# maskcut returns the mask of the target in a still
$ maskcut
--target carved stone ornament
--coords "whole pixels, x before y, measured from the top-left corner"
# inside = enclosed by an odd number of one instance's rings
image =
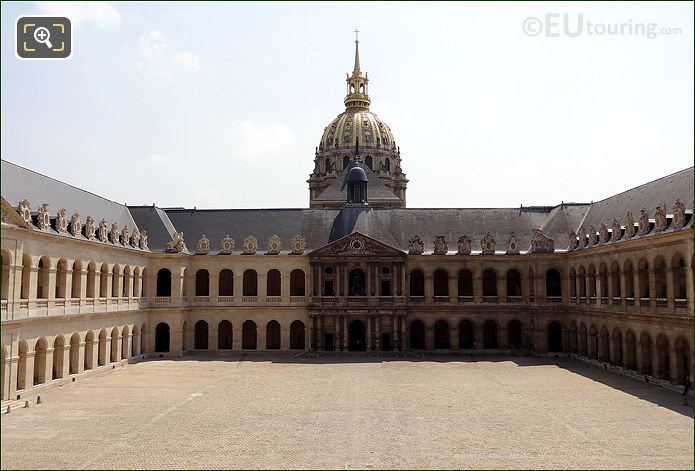
[[[631,211],[628,211],[626,215],[625,231],[624,236],[625,238],[629,238],[633,237],[635,233],[635,229],[634,225],[635,225],[633,216]]]
[[[588,245],[592,246],[597,244],[598,240],[597,232],[595,226],[590,224],[589,228],[588,239]]]
[[[486,255],[490,255],[495,253],[496,244],[495,240],[488,231],[485,236],[481,240],[481,246],[482,254]]]
[[[542,231],[538,229],[534,229],[532,238],[531,243],[531,248],[530,252],[534,253],[541,252],[546,252],[550,253],[554,252],[555,248],[555,243],[554,239],[547,237]],[[576,234],[575,239],[576,241]]]
[[[601,223],[600,227],[599,228],[599,243],[604,243],[608,241],[608,229],[605,223]]]
[[[74,213],[71,218],[70,225],[70,231],[72,235],[77,237],[77,236],[81,235],[82,225],[81,219],[80,218],[79,213]]]
[[[579,244],[578,236],[576,232],[572,231],[569,234],[569,250],[574,250],[578,248]]]
[[[304,237],[298,234],[293,237],[292,242],[292,249],[291,254],[299,255],[303,253],[306,248],[306,241]]]
[[[125,225],[121,233],[120,240],[121,244],[124,245],[129,245],[130,243],[130,235],[129,230],[127,225]]]
[[[457,255],[470,255],[472,246],[471,238],[467,235],[462,235],[458,240],[458,248]]]
[[[648,211],[643,207],[640,211],[640,218],[638,223],[639,231],[639,235],[645,235],[650,231],[649,215]]]
[[[131,240],[132,242],[133,247],[137,247],[136,248],[140,247],[140,243],[141,237],[139,230],[136,227],[133,232]]]
[[[515,255],[520,253],[520,244],[518,239],[514,232],[511,232],[507,242],[506,249],[506,255]]]
[[[448,247],[446,239],[444,236],[435,236],[434,241],[434,246],[433,255],[446,255],[448,251]]]
[[[620,222],[616,219],[614,217],[614,220],[612,224],[612,230],[611,241],[614,242],[619,241],[622,235]]]
[[[145,231],[144,230],[140,236],[140,248],[144,250],[148,250],[149,249],[148,244],[148,239],[147,232]]]
[[[220,245],[221,249],[219,253],[223,255],[229,255],[233,253],[235,248],[235,241],[228,235],[226,235],[222,240],[221,238]]]
[[[172,253],[180,253],[186,248],[184,240],[184,232],[174,232],[172,236],[172,241],[165,244],[165,252]]]
[[[244,239],[243,248],[244,248],[243,255],[251,255],[255,254],[258,248],[258,242],[256,236],[251,235]]]
[[[19,214],[26,223],[31,223],[31,206],[28,200],[24,198],[19,204],[17,209]]]
[[[655,230],[659,232],[665,230],[667,226],[667,218],[665,209],[665,205],[663,206],[657,206],[655,212]]]
[[[422,255],[424,251],[424,244],[420,238],[416,234],[409,242],[409,254],[414,255]]]
[[[67,213],[65,209],[61,208],[57,213],[55,226],[57,231],[61,233],[67,232],[68,224],[67,217]]]
[[[111,242],[115,244],[119,243],[120,237],[120,231],[118,226],[116,223],[112,223],[111,229],[110,232],[110,238]]]
[[[97,233],[98,239],[103,242],[107,242],[108,236],[107,221],[103,218],[99,224],[99,227]]]
[[[94,217],[90,214],[87,218],[85,228],[85,234],[88,239],[93,240],[95,239],[96,235],[96,223]]]
[[[49,206],[46,202],[38,208],[37,215],[37,226],[41,229],[46,229],[50,227],[50,216],[48,210]]]
[[[280,238],[276,235],[274,235],[269,238],[268,243],[268,247],[267,254],[273,255],[277,255],[280,253],[282,245]]]
[[[206,235],[203,235],[198,241],[196,247],[196,254],[204,255],[209,253],[210,246],[210,242]]]
[[[685,223],[685,206],[680,200],[676,200],[673,207],[673,213],[672,226],[675,230],[683,227]]]

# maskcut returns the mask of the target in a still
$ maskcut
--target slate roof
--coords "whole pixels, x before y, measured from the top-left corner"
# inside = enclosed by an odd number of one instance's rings
[[[48,203],[51,218],[55,218],[58,210],[62,208],[66,208],[68,221],[74,212],[80,213],[81,220],[84,224],[88,215],[93,215],[97,223],[103,218],[107,220],[109,227],[115,222],[121,230],[126,224],[131,232],[137,226],[126,206],[38,173],[2,159],[0,184],[2,197],[12,206],[16,208],[20,202],[26,198],[31,204],[32,212],[35,214],[41,204]]]
[[[314,201],[318,203],[325,202],[346,202],[347,198],[347,188],[344,184],[347,175],[350,169],[357,164],[353,161],[344,169]],[[399,201],[399,198],[388,188],[384,184],[368,166],[361,165],[366,174],[368,179],[367,188],[367,196],[369,201]]]

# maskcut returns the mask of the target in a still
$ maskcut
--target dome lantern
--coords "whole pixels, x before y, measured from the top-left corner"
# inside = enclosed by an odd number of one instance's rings
[[[347,85],[347,94],[344,100],[346,110],[355,111],[369,111],[370,100],[368,94],[368,79],[367,74],[363,75],[360,69],[358,29],[354,30],[356,35],[355,46],[355,55],[354,68],[351,75],[348,75],[346,79]]]

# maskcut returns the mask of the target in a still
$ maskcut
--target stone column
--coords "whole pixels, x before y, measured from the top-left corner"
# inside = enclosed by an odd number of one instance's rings
[[[613,279],[612,272],[608,271],[606,279],[607,281],[607,294],[608,298],[607,303],[610,306],[614,305],[613,304],[614,290],[613,283]]]
[[[505,275],[501,275],[498,279],[498,288],[497,292],[498,298],[498,302],[503,303],[507,303],[507,280]]]
[[[434,330],[433,325],[430,325],[426,323],[425,326],[425,349],[429,351],[434,349]]]
[[[656,307],[657,300],[656,287],[656,278],[653,265],[650,266],[648,273],[649,292],[650,298],[649,304],[654,310]]]
[[[324,337],[323,339],[324,333],[324,317],[321,313],[320,315],[319,313],[318,324],[317,348],[319,351],[323,351],[324,343]]]
[[[686,286],[687,308],[689,312],[693,312],[695,304],[694,303],[694,298],[695,294],[694,292],[693,271],[693,267],[686,267],[684,271],[685,272]],[[690,369],[691,376],[695,375],[692,369]]]
[[[241,302],[243,294],[243,270],[239,272],[234,274],[233,279],[233,293],[234,299],[236,303]]]
[[[600,273],[597,272],[594,278],[595,280],[595,284],[596,294],[595,292],[596,302],[597,306],[600,306],[602,303],[601,295],[603,287],[602,286],[601,278]]]
[[[260,275],[259,273],[258,278],[258,293],[259,303],[263,304],[266,302],[267,292],[267,274]]]
[[[565,271],[561,278],[562,300],[563,304],[570,304],[571,288],[571,280]]]
[[[63,295],[64,299],[70,299],[72,296],[72,282],[73,270],[69,268],[69,269],[66,270],[65,279],[64,291]],[[69,308],[69,304],[65,306]]]
[[[669,369],[670,377],[669,379],[672,384],[678,384],[677,359],[677,351],[669,345]]]
[[[280,349],[284,351],[289,351],[290,349],[290,326],[289,324],[285,326],[281,326],[281,342]],[[289,289],[287,292],[289,293]]]
[[[29,292],[27,293],[28,305],[28,310],[35,310],[36,306],[37,295],[38,277],[38,267],[32,266],[29,270]]]
[[[621,306],[625,306],[626,304],[626,300],[627,296],[626,291],[627,283],[626,276],[625,272],[621,270],[619,273],[619,278],[621,298],[620,302]]]
[[[580,289],[581,281],[579,276],[577,275],[575,275],[575,289],[576,299],[577,305],[579,302],[579,298],[581,297],[581,293]]]
[[[63,345],[61,348],[62,351],[58,353],[62,355],[62,378],[68,378],[70,374],[70,344],[66,345]],[[54,355],[58,354],[57,351]]]
[[[675,309],[675,299],[674,280],[674,276],[673,271],[670,267],[665,270],[666,277],[667,289],[667,305],[669,309]]]
[[[348,341],[348,332],[347,328],[348,324],[346,315],[342,315],[342,334],[343,350],[347,351],[349,346]]]
[[[400,296],[405,296],[407,292],[406,289],[406,268],[404,263],[400,263],[399,265],[400,269],[400,281],[399,290],[398,292]]]
[[[474,303],[482,303],[483,297],[482,277],[479,271],[476,270],[473,275],[473,285]]]
[[[425,299],[425,303],[431,304],[434,300],[434,296],[433,275],[429,270],[425,270],[424,279]]]
[[[636,308],[639,308],[641,305],[641,289],[640,270],[635,270],[633,275],[634,297],[634,303]]]
[[[289,271],[285,273],[281,273],[281,303],[285,304],[289,303],[290,297],[290,285],[291,275]]]
[[[498,345],[500,350],[508,350],[508,331],[505,326],[501,326],[498,330]],[[540,351],[546,351],[547,353],[547,347],[543,350],[541,345]],[[540,345],[536,345],[537,348]],[[538,342],[534,343],[538,344]]]
[[[370,315],[367,315],[366,321],[367,323],[367,334],[366,343],[367,341],[366,350],[368,351],[372,351],[372,319]]]
[[[218,322],[210,322],[208,326],[208,350],[214,352],[218,351]]]
[[[210,275],[209,292],[210,302],[214,304],[218,302],[219,290],[219,272],[213,276],[212,274]]]
[[[26,353],[26,364],[24,385],[23,392],[33,387],[34,370],[35,356],[35,352],[31,351]]]
[[[235,325],[233,325],[232,332],[232,351],[242,351],[242,337],[243,329],[242,322],[239,322]],[[235,275],[235,283],[237,277]]]
[[[527,305],[530,301],[529,302],[530,287],[530,283],[531,283],[527,274],[522,272],[521,277],[521,284],[522,298],[522,302]]]
[[[398,348],[399,333],[398,330],[398,318],[396,314],[392,314],[392,350],[397,352]]]
[[[381,319],[381,315],[377,314],[374,318],[375,326],[375,332],[374,347],[375,351],[381,351]]]
[[[50,383],[53,379],[53,362],[54,348],[48,347],[45,352],[45,369],[43,375],[43,379],[42,384]]]
[[[115,340],[117,342],[116,347],[116,362],[120,361],[122,356],[122,335],[118,335],[115,339],[112,339],[112,343]]]
[[[406,317],[403,315],[398,317],[400,317],[401,328],[400,335],[401,347],[401,351],[406,351],[408,347],[406,335]]]
[[[340,349],[340,327],[339,323],[340,319],[337,315],[333,314],[332,316],[333,324],[333,332],[334,344],[333,346],[335,351],[339,351]]]
[[[450,303],[454,303],[458,301],[457,284],[457,279],[456,277],[449,274],[448,281],[448,287],[449,301]]]
[[[371,264],[367,264],[366,271],[366,278],[365,295],[369,297],[371,296],[371,285],[373,281],[372,272],[372,266]]]
[[[56,267],[47,269],[48,274],[46,282],[44,285],[44,289],[47,289],[47,293],[44,293],[44,297],[48,299],[49,303],[49,308],[52,304],[52,303],[56,298],[57,272]]]
[[[459,327],[457,322],[455,322],[450,326],[449,335],[449,346],[450,350],[456,350],[458,346],[458,331]]]
[[[17,384],[18,357],[8,357],[5,359],[4,372],[4,385],[2,393],[2,397],[4,400],[15,399],[17,390],[16,388]]]

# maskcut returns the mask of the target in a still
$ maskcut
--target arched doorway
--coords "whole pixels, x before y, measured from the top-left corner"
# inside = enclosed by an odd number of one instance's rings
[[[640,336],[640,348],[641,358],[642,364],[640,365],[641,369],[640,373],[647,375],[653,375],[652,364],[652,343],[651,336],[646,332],[642,332]]]
[[[185,320],[182,325],[182,331],[181,335],[182,341],[182,351],[186,351],[188,350],[187,345],[188,345],[187,338],[187,323]]]
[[[612,355],[610,359],[611,364],[618,366],[622,366],[622,336],[619,328],[617,326],[613,328],[612,337],[612,342],[613,344]]]
[[[296,320],[291,323],[290,328],[290,349],[305,350],[305,326],[302,321]]]
[[[114,327],[111,332],[110,340],[111,338],[110,347],[110,362],[114,362],[118,361],[119,333],[118,328]]]
[[[65,345],[65,340],[62,335],[58,335],[54,340],[53,353],[52,379],[59,379],[63,377],[63,368],[64,356],[63,352]]]
[[[492,320],[486,320],[483,327],[484,333],[484,349],[498,349],[498,331],[496,322]]]
[[[508,340],[508,348],[512,350],[517,349],[521,349],[523,345],[522,326],[519,320],[511,320],[508,324],[507,328]]]
[[[267,323],[266,329],[266,350],[279,350],[281,347],[281,327],[278,321],[272,320]]]
[[[163,268],[158,271],[156,281],[156,296],[169,297],[171,296],[171,291],[172,275],[170,270],[166,268]]]
[[[242,349],[249,350],[257,350],[257,327],[255,322],[251,320],[248,320],[243,323],[242,328]]]
[[[84,363],[83,367],[85,371],[90,370],[94,367],[94,334],[91,330],[86,333],[85,339],[85,344]]]
[[[599,332],[599,347],[598,356],[600,361],[608,362],[610,354],[609,339],[609,334],[608,330],[606,326],[602,326]]]
[[[578,339],[577,328],[575,322],[572,322],[570,326],[570,352],[576,354],[578,353]]]
[[[360,320],[356,319],[351,322],[349,326],[349,351],[366,351],[366,328],[364,322]]]
[[[128,343],[130,335],[130,330],[127,325],[123,327],[121,335],[121,359],[127,359],[129,355],[129,347]]]
[[[70,342],[69,363],[69,374],[77,374],[79,371],[79,355],[80,335],[76,332],[72,334]],[[85,347],[85,356],[86,354],[86,345]]]
[[[349,275],[349,296],[366,296],[365,281],[365,275],[363,270],[359,269],[353,269]]]
[[[233,327],[231,322],[227,320],[224,320],[219,323],[218,328],[218,350],[231,350],[233,345]]]
[[[552,321],[548,326],[548,352],[563,352],[562,326],[556,321]]]
[[[155,345],[154,352],[169,352],[170,348],[170,328],[168,324],[162,322],[158,324],[155,329]],[[144,327],[143,332],[144,334]]]
[[[450,331],[449,323],[445,320],[441,319],[436,321],[434,325],[434,349],[449,349],[450,347],[449,337]]]
[[[657,354],[657,368],[658,366],[657,374],[659,379],[669,381],[671,376],[670,367],[669,342],[666,336],[662,333],[660,333],[657,338],[656,342]]]
[[[625,359],[625,366],[628,370],[637,371],[636,350],[636,337],[632,331],[633,330],[627,330],[625,337],[626,346]]]
[[[425,349],[425,327],[423,322],[419,320],[414,320],[410,325],[410,349]]]
[[[690,364],[689,360],[690,350],[688,341],[683,337],[677,337],[674,344],[676,357],[676,377],[678,384],[683,385],[690,383]]]
[[[17,380],[16,389],[20,390],[25,388],[27,363],[27,358],[28,346],[26,341],[22,340],[19,342],[18,353],[18,359]]]
[[[106,347],[107,349],[106,341],[107,335],[106,330],[102,329],[99,334],[98,343],[98,366],[104,366],[107,361],[107,352]]]
[[[45,338],[40,338],[37,342],[35,346],[34,366],[33,383],[35,385],[44,383],[46,380],[46,364],[47,342]]]
[[[459,325],[459,349],[474,349],[474,326],[471,320],[462,320]]]
[[[203,320],[200,320],[195,323],[194,328],[194,349],[199,350],[205,350],[209,349],[208,342],[209,327],[207,322]]]

